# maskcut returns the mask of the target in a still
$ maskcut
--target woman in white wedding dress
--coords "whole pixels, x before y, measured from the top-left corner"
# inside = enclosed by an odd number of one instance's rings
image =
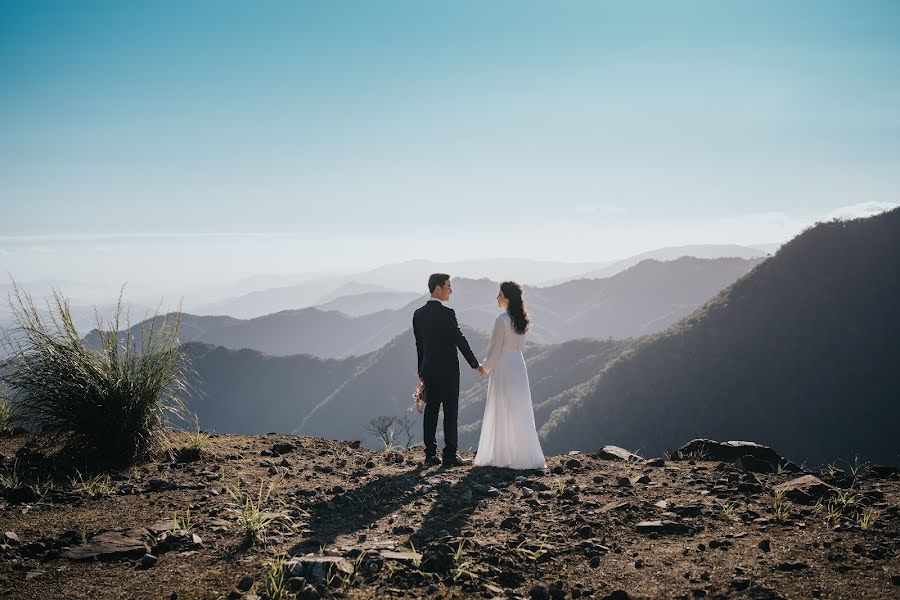
[[[524,303],[521,286],[511,281],[502,282],[497,298],[498,304],[505,311],[496,318],[486,359],[482,365],[489,378],[486,404],[477,452],[473,462],[474,466],[493,466],[520,469],[545,469],[545,461],[536,430],[527,371],[523,355],[526,334],[530,321]]]

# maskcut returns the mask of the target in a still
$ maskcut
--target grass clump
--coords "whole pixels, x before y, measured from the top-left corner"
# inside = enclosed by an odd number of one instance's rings
[[[19,462],[17,458],[8,472],[4,473],[0,473],[0,487],[5,488],[17,488],[23,483],[19,474]]]
[[[229,509],[236,513],[240,525],[244,531],[247,542],[252,544],[261,541],[265,541],[267,532],[276,521],[287,518],[286,516],[266,510],[273,492],[278,486],[280,482],[276,481],[266,486],[264,482],[260,482],[259,492],[254,499],[253,494],[240,493],[229,487],[225,488],[230,497],[236,502],[237,508]]]
[[[12,417],[11,410],[11,406],[9,398],[8,391],[5,386],[0,391],[0,431],[10,426]]]
[[[133,332],[127,317],[122,328],[123,299],[120,293],[114,316],[105,326],[95,310],[97,325],[93,347],[81,338],[74,324],[68,300],[56,289],[46,303],[46,311],[38,308],[30,295],[18,288],[15,284],[9,299],[15,322],[4,343],[8,355],[0,364],[0,382],[8,386],[11,394],[11,420],[28,427],[54,434],[107,460],[126,463],[140,459],[164,449],[170,416],[182,417],[184,406],[179,396],[187,392],[183,355],[179,347],[180,313],[164,317],[155,316],[143,322],[139,332]]]
[[[75,469],[75,474],[69,477],[69,481],[72,491],[85,494],[89,496],[104,495],[108,495],[112,493],[113,487],[109,474],[98,474],[90,477],[86,477],[77,469]]]

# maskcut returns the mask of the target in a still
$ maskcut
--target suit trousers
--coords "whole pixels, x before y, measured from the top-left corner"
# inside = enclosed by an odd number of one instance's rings
[[[437,376],[430,376],[424,377],[424,384],[426,399],[424,414],[424,433],[423,437],[426,457],[437,455],[436,433],[439,409],[443,406],[443,422],[445,445],[443,452],[445,458],[455,456],[458,449],[457,445],[458,411],[460,379],[459,372]]]

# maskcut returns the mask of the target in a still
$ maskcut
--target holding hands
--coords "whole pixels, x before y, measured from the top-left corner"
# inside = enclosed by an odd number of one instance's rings
[[[483,377],[487,375],[487,373],[483,366],[484,365],[479,364],[478,368],[477,366],[477,371],[480,376]]]

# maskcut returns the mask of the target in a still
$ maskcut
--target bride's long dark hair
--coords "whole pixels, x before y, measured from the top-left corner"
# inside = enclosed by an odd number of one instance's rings
[[[508,300],[507,312],[511,317],[514,330],[519,334],[524,334],[529,328],[531,321],[526,309],[524,300],[522,287],[517,283],[513,281],[505,281],[501,283],[500,288],[503,294]]]

